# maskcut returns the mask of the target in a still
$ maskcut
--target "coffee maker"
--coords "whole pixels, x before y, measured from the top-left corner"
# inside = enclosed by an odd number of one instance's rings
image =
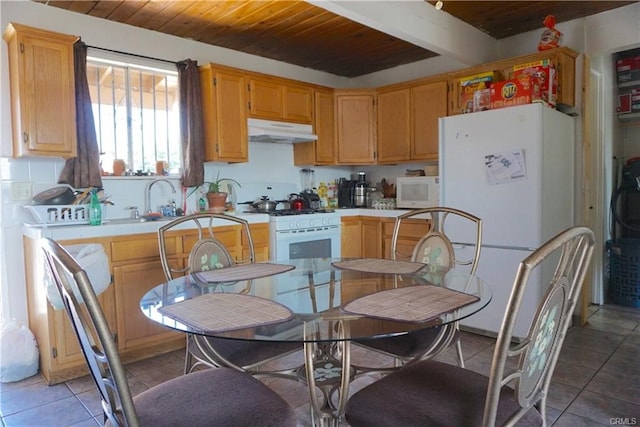
[[[353,203],[353,207],[367,207],[368,184],[366,181],[366,176],[364,171],[357,172],[358,173],[354,188]]]
[[[355,185],[356,181],[349,180],[345,178],[339,178],[337,185],[338,197],[338,208],[354,208],[354,201]]]

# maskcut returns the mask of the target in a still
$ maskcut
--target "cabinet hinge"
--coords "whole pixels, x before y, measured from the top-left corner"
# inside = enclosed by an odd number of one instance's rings
[[[110,277],[110,283],[114,283],[114,277],[112,274]]]
[[[57,353],[57,349],[56,347],[52,347],[52,356],[54,359],[57,358],[58,352]]]
[[[250,101],[247,103],[248,107],[248,111],[251,111],[251,102]]]
[[[28,144],[29,140],[29,136],[27,132],[23,132],[23,142],[24,144]]]
[[[25,47],[24,49],[24,44],[22,43],[20,43],[20,52],[23,53],[24,53]]]
[[[217,79],[215,76],[213,79],[213,85],[216,86],[217,84]]]
[[[215,145],[215,149],[216,153],[219,153],[219,145],[217,142]]]
[[[115,332],[113,335],[114,342],[117,344],[118,342],[118,336]]]

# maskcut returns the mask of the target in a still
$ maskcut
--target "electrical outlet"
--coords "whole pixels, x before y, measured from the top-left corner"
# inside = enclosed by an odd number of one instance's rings
[[[24,201],[31,200],[32,196],[32,184],[29,182],[11,182],[11,196],[13,201]]]

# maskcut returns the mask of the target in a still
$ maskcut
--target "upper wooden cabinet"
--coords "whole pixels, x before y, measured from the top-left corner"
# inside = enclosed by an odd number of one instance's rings
[[[337,151],[335,119],[335,104],[334,91],[331,89],[316,89],[314,92],[314,119],[313,124],[315,133],[318,137],[317,141],[305,143],[300,143],[294,144],[294,165],[298,166],[321,165],[332,165],[336,163]]]
[[[74,64],[74,53],[73,46],[79,37],[46,31],[10,22],[4,34],[4,38],[8,45],[13,138],[13,157],[37,156],[76,157],[77,151]]]
[[[337,136],[338,164],[361,165],[374,164],[376,159],[376,140],[375,133],[376,129],[375,96],[375,91],[353,91],[341,90],[336,92],[336,132]]]
[[[492,71],[496,71],[500,73],[502,79],[505,80],[513,78],[513,67],[517,65],[528,63],[545,59],[549,59],[555,67],[558,75],[558,89],[557,104],[569,107],[575,107],[576,102],[575,85],[575,64],[578,53],[566,47],[562,47],[554,49],[479,65],[449,74],[449,80],[451,93],[448,113],[451,115],[461,114],[463,107],[460,102],[460,78],[467,76],[476,75],[485,72]]]
[[[421,84],[411,88],[411,149],[410,160],[438,160],[438,155],[439,138],[438,127],[439,118],[447,116],[448,85],[446,81],[437,81],[437,82]]]
[[[236,70],[207,63],[199,68],[201,86],[204,136],[204,161],[221,161],[233,163],[248,162],[248,130],[247,126],[248,106],[246,95],[246,81],[244,75]]]
[[[297,84],[288,80],[284,79],[250,76],[249,81],[250,103],[250,116],[258,118],[290,121],[304,123],[312,123],[312,107],[313,91],[311,87],[301,84]]]
[[[447,116],[447,104],[448,88],[446,79],[441,81],[428,82],[384,88],[379,89],[377,97],[377,119],[378,131],[377,136],[378,164],[412,161],[438,160],[438,118]]]
[[[396,163],[410,160],[411,126],[411,90],[406,88],[388,91],[379,91],[377,97],[377,127],[378,125],[377,141],[378,163]]]

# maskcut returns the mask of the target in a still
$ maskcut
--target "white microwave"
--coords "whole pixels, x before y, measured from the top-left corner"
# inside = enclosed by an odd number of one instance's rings
[[[439,206],[439,176],[417,176],[415,177],[400,177],[396,178],[396,205],[400,208],[423,208]]]

